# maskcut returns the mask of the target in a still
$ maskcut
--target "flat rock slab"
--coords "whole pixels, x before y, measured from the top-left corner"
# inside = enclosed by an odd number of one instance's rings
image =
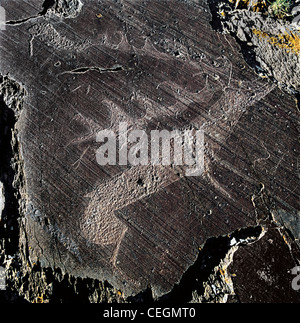
[[[129,296],[136,294],[151,286],[155,297],[168,293],[197,258],[201,246],[210,238],[229,234],[241,228],[254,227],[274,212],[296,215],[299,208],[299,117],[294,98],[282,92],[267,80],[260,79],[245,63],[237,45],[231,37],[216,33],[210,25],[211,13],[205,1],[154,0],[136,1],[74,1],[72,6],[63,9],[58,7],[43,11],[43,1],[25,1],[11,0],[3,2],[9,24],[0,34],[0,72],[23,86],[27,93],[16,127],[21,148],[26,184],[26,210],[23,221],[26,233],[26,242],[29,262],[40,262],[43,267],[58,267],[72,275],[106,280]],[[100,166],[96,159],[96,152],[100,145],[96,140],[97,133],[103,129],[117,130],[120,122],[127,122],[131,129],[151,130],[202,129],[205,135],[205,154],[204,171],[201,176],[189,177],[172,166]],[[266,202],[269,196],[273,203]]]

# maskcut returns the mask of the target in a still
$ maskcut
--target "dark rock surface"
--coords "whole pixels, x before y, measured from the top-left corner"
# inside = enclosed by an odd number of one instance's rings
[[[85,302],[175,300],[199,302],[251,301],[264,302],[299,302],[299,293],[291,288],[292,268],[299,265],[299,114],[294,97],[284,92],[268,79],[263,79],[247,65],[234,38],[212,29],[210,8],[206,1],[153,0],[137,1],[38,1],[2,1],[7,17],[6,30],[0,31],[1,115],[1,149],[0,180],[3,184],[5,201],[1,224],[1,262],[7,269],[9,290],[3,300],[18,300],[63,302],[75,300]],[[199,177],[187,177],[180,166],[100,166],[96,161],[97,133],[104,129],[117,130],[120,122],[125,122],[133,129],[152,130],[203,129],[205,137],[204,173]]]

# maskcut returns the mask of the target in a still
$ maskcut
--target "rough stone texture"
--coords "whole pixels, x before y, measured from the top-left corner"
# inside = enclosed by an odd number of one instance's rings
[[[286,273],[299,263],[299,196],[299,116],[294,97],[281,91],[270,81],[262,79],[247,66],[234,38],[215,32],[210,24],[211,16],[208,4],[204,1],[161,0],[157,1],[61,1],[45,2],[36,0],[29,3],[10,0],[0,4],[6,9],[8,22],[6,30],[0,33],[0,63],[3,123],[12,111],[14,116],[7,125],[14,131],[1,131],[3,151],[9,152],[5,161],[1,162],[1,177],[7,196],[13,203],[4,210],[4,220],[1,224],[1,259],[9,274],[11,298],[21,296],[30,301],[46,300],[56,302],[71,300],[98,302],[117,301],[178,300],[198,302],[253,301],[280,301],[276,295],[293,279]],[[127,121],[132,128],[150,130],[197,128],[205,130],[205,171],[201,177],[185,177],[182,168],[145,166],[141,167],[99,166],[96,160],[96,133],[103,128],[117,129],[119,121]],[[299,301],[299,292],[285,288],[285,301]],[[17,212],[10,226],[14,229],[8,233],[9,214]],[[291,234],[288,248],[283,239],[287,231]],[[255,249],[256,262],[248,255]],[[258,282],[254,291],[249,287],[254,281]],[[273,257],[281,267],[273,263]]]
[[[248,1],[248,7],[244,5],[243,9],[236,5],[239,1],[215,1],[211,0],[211,4],[216,18],[222,26],[223,32],[232,34],[240,43],[244,50],[244,56],[250,65],[256,69],[262,76],[268,76],[277,82],[278,86],[293,93],[300,91],[300,69],[299,71],[300,37],[299,29],[300,25],[300,19],[298,19],[299,12],[294,10],[293,14],[289,14],[286,19],[277,19],[272,15],[269,14],[266,8],[257,11],[253,11],[250,6],[251,1]],[[247,1],[243,1],[239,3],[244,3]]]

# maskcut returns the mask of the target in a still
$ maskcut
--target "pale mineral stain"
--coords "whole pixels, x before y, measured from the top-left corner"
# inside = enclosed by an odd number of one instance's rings
[[[2,217],[2,213],[5,207],[5,202],[4,187],[2,182],[0,182],[0,221]]]

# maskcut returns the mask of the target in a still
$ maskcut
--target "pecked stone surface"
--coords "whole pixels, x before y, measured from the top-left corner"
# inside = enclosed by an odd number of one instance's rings
[[[0,31],[0,72],[21,85],[27,92],[16,126],[22,159],[26,194],[22,195],[26,206],[22,219],[24,233],[21,241],[29,263],[40,263],[42,267],[58,268],[71,275],[107,281],[128,296],[137,294],[151,286],[154,297],[159,297],[171,291],[197,259],[200,249],[209,238],[229,235],[239,229],[261,225],[267,230],[272,213],[287,214],[298,214],[299,168],[299,117],[294,98],[282,92],[267,80],[260,79],[245,63],[236,43],[231,37],[216,33],[210,26],[211,16],[207,2],[170,0],[156,1],[70,1],[66,7],[61,0],[46,9],[42,1],[22,2],[9,0],[3,2],[8,21],[5,31]],[[202,129],[205,135],[205,152],[204,173],[197,177],[186,177],[184,172],[173,167],[163,166],[100,166],[96,159],[96,152],[99,147],[95,137],[100,130],[107,129],[117,131],[119,123],[125,121],[133,129],[153,130]],[[287,223],[294,227],[295,220]]]

